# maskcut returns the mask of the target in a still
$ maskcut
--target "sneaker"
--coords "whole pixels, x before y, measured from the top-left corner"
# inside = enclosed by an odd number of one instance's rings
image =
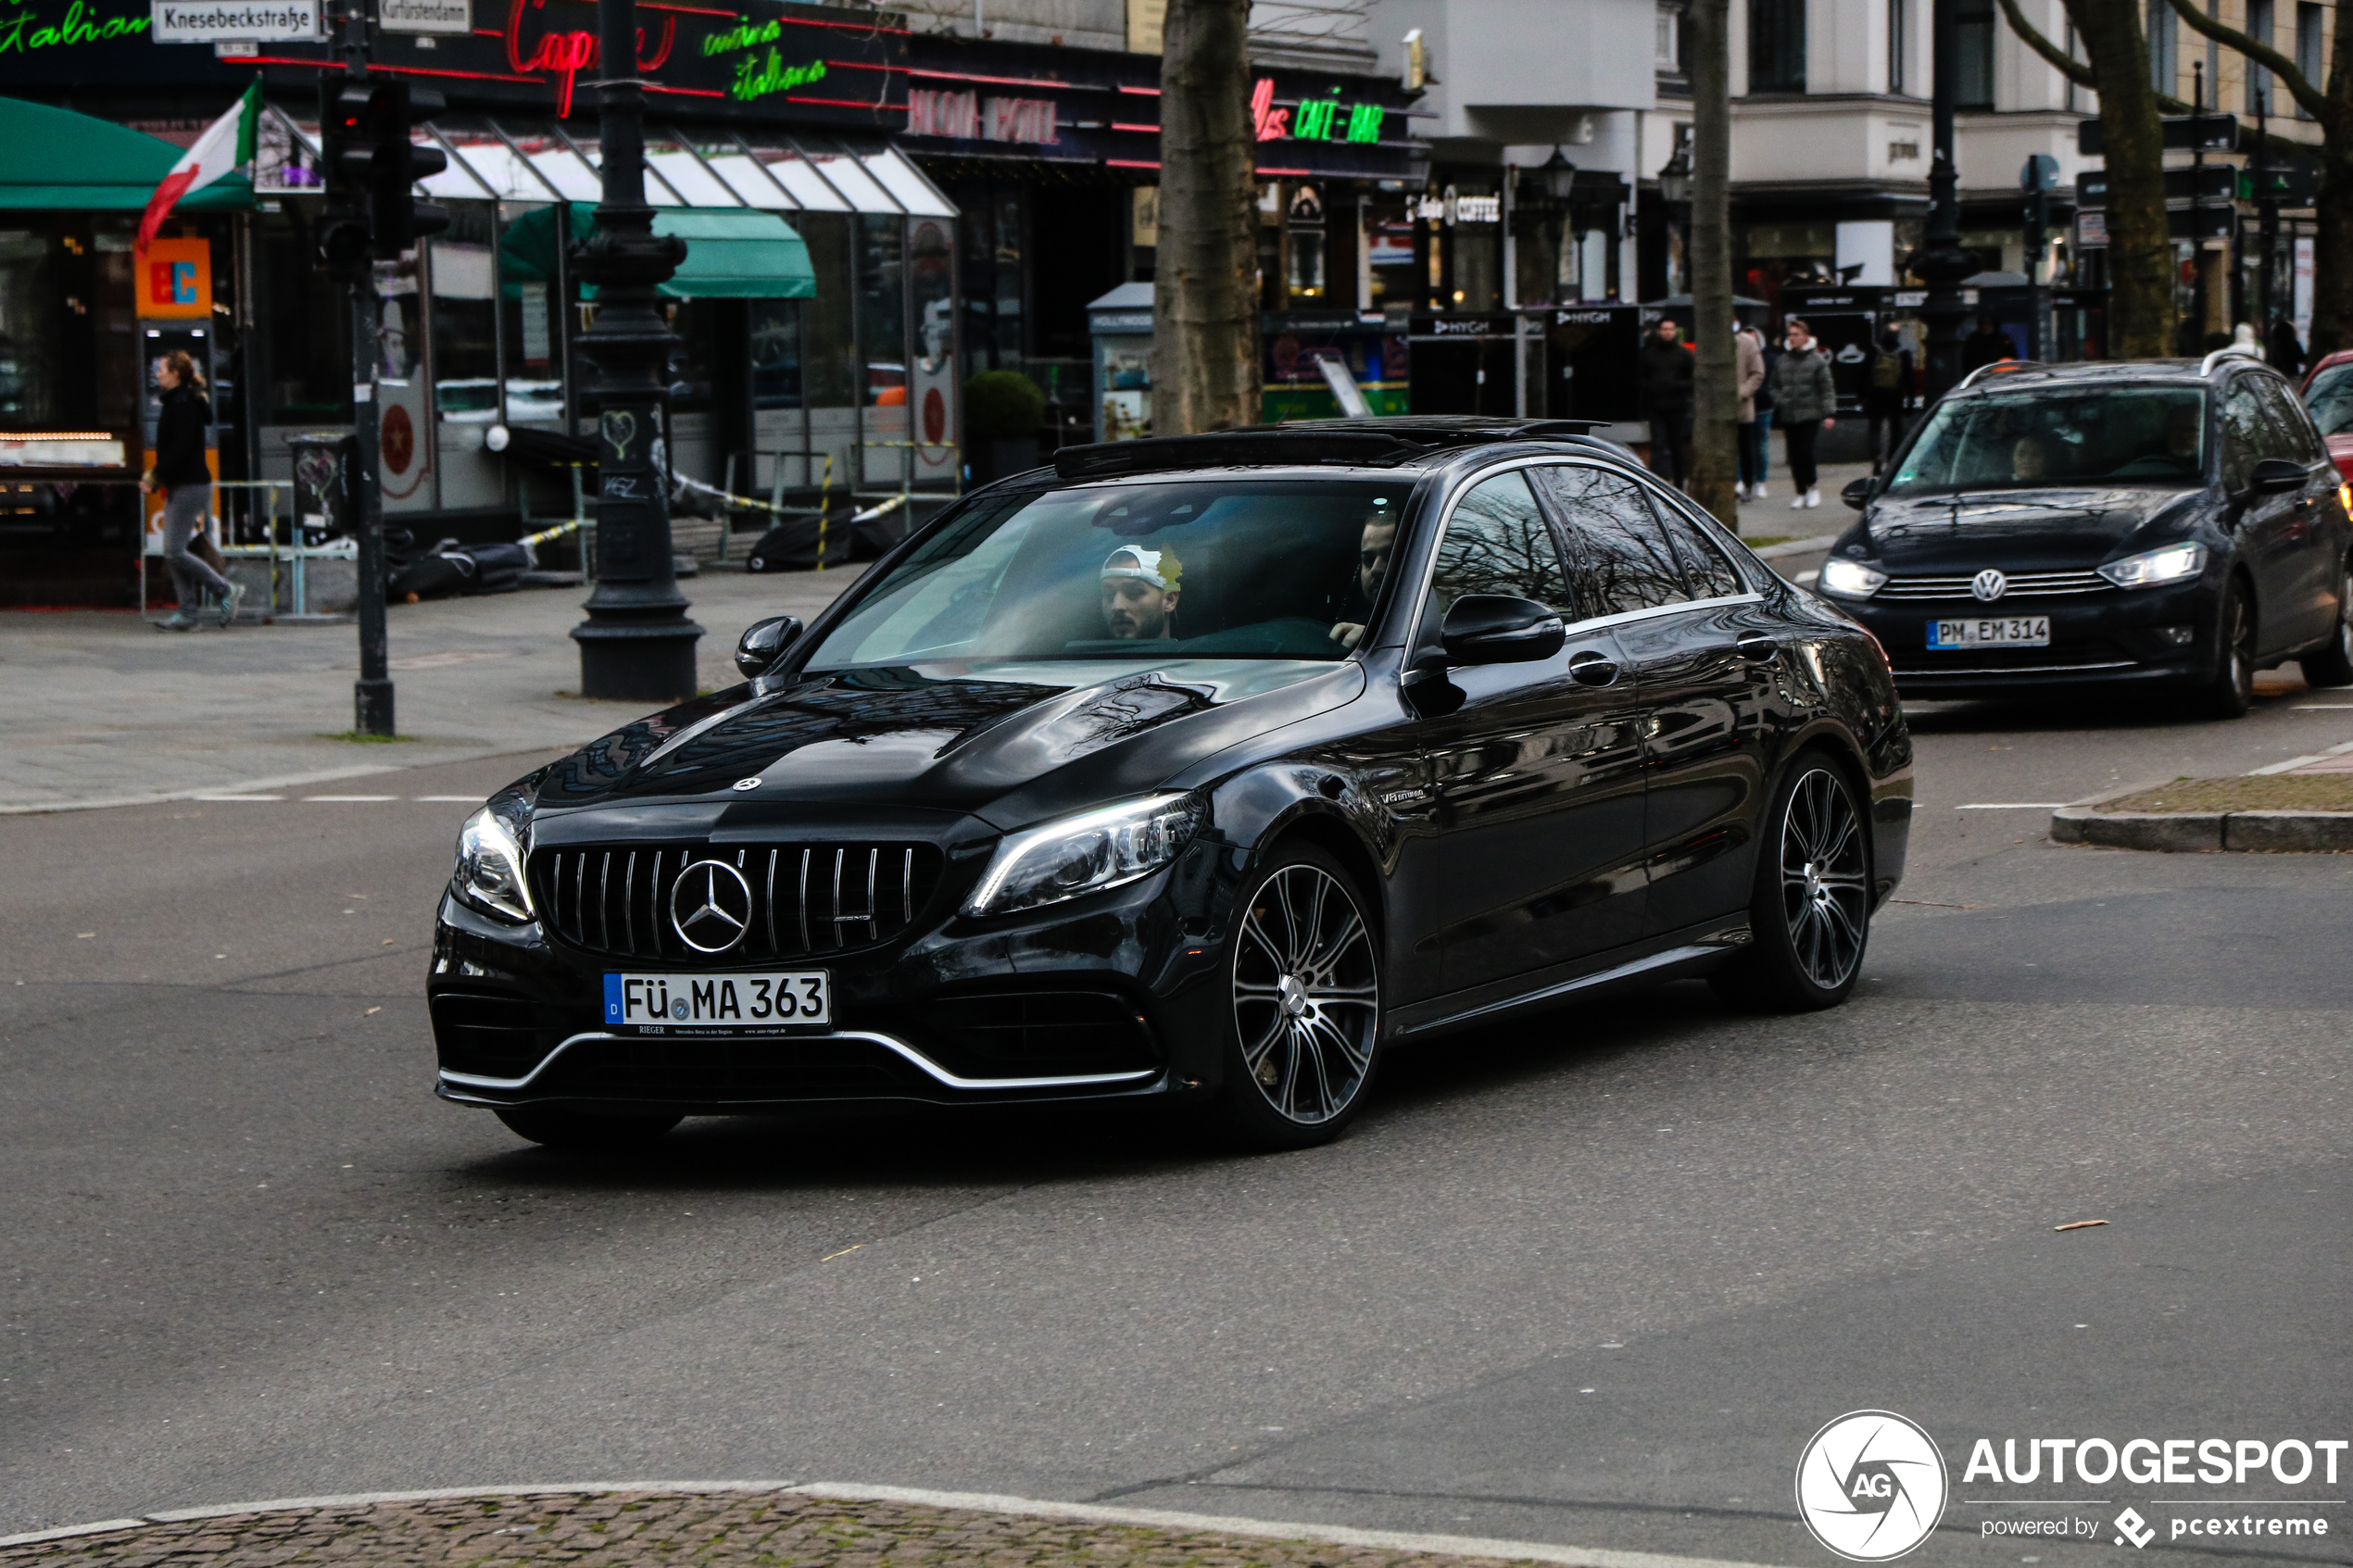
[[[1744,483],[1736,483],[1735,490],[1736,499],[1745,503],[1749,498],[1749,486]]]
[[[1818,508],[1821,500],[1818,487],[1807,491],[1805,495],[1804,500],[1805,507],[1811,508]]]
[[[1806,495],[1802,492],[1795,494],[1790,505],[1792,509],[1802,509],[1806,504]]]
[[[198,622],[183,611],[175,610],[170,617],[154,623],[158,631],[174,632],[185,632],[193,629]]]
[[[1760,481],[1753,488],[1752,499],[1762,501],[1768,497],[1768,486],[1766,483]]]
[[[243,583],[232,583],[229,592],[222,599],[219,608],[220,623],[224,629],[233,623],[246,590]]]

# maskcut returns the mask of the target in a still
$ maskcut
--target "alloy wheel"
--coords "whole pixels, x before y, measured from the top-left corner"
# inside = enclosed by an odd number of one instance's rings
[[[1784,913],[1796,961],[1815,985],[1830,991],[1844,985],[1859,963],[1865,942],[1869,909],[1865,837],[1858,813],[1846,788],[1830,770],[1814,767],[1798,781],[1788,798],[1780,833]]]
[[[1378,961],[1371,931],[1348,887],[1316,864],[1291,864],[1276,871],[1259,886],[1241,922],[1235,957],[1232,1000],[1244,1066],[1261,1096],[1277,1114],[1296,1124],[1310,1125],[1328,1121],[1353,1103],[1370,1072],[1378,1020]]]

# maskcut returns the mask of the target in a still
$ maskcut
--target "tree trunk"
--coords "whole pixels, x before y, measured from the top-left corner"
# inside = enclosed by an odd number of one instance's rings
[[[2164,194],[2162,134],[2138,0],[2066,0],[2066,8],[2086,47],[2098,94],[2108,192],[2109,354],[2118,358],[2163,358],[2175,353],[2174,266]]]
[[[1254,425],[1260,418],[1259,305],[1256,275],[1254,132],[1251,108],[1245,32],[1250,0],[1168,0],[1162,73],[1162,161],[1154,296],[1153,433],[1167,436]]]
[[[2317,233],[2314,306],[2308,364],[2320,355],[2353,347],[2353,14],[2338,6],[2324,112],[2321,116],[2323,136],[2321,185],[2316,196]]]
[[[1740,531],[1736,495],[1738,394],[1736,383],[1732,264],[1729,228],[1729,0],[1692,0],[1689,12],[1693,56],[1688,63],[1693,100],[1693,194],[1692,222],[1692,270],[1696,355],[1692,497],[1736,534]]]

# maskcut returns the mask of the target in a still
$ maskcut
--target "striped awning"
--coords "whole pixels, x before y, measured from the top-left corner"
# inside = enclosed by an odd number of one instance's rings
[[[955,217],[956,208],[913,163],[892,147],[859,148],[812,136],[740,135],[729,132],[664,132],[648,127],[646,195],[651,206],[940,217]],[[423,128],[420,137],[450,154],[449,168],[422,183],[434,199],[521,202],[597,202],[601,193],[597,144],[556,129],[524,133],[494,124],[483,129]]]

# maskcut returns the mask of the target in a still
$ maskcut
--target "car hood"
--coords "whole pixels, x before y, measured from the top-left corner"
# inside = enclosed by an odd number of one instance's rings
[[[1872,556],[1887,569],[1903,574],[1974,571],[1990,566],[2011,570],[2078,570],[2102,564],[2145,525],[2201,493],[2200,489],[2150,486],[1967,492],[1910,498],[1882,496],[1872,501],[1866,521]]]
[[[873,810],[968,812],[1003,829],[1161,784],[1189,765],[1272,729],[1340,706],[1364,689],[1363,669],[1354,662],[1199,659],[1139,671],[1131,661],[938,664],[837,671],[740,686],[663,711],[616,731],[539,773],[529,787],[542,814],[575,808],[699,805],[710,809],[675,816],[679,827],[724,813],[730,827]]]

